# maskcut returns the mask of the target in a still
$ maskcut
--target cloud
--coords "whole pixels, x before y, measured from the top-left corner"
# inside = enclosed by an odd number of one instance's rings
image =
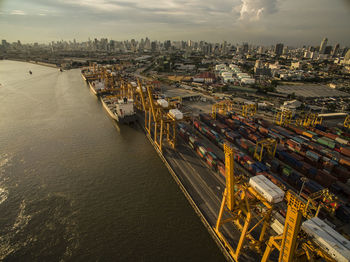
[[[26,13],[24,11],[20,10],[12,10],[10,14],[13,15],[26,15]]]
[[[277,12],[278,8],[277,4],[279,0],[241,0],[242,2],[240,6],[238,8],[240,14],[240,18],[238,19],[245,21],[256,21],[260,20],[263,16],[267,14],[271,14]]]

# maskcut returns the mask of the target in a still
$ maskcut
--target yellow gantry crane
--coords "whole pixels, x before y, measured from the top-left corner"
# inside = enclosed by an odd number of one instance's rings
[[[266,149],[268,154],[273,158],[275,155],[277,147],[277,142],[275,139],[271,138],[267,138],[256,142],[256,145],[254,153],[254,158],[261,162],[262,161],[264,149]]]
[[[226,179],[226,187],[223,196],[217,222],[215,227],[215,231],[228,250],[230,254],[235,261],[238,261],[243,246],[246,240],[249,240],[251,248],[260,253],[263,244],[266,240],[265,234],[269,226],[271,216],[274,205],[267,200],[252,187],[248,184],[240,177],[234,175],[234,154],[233,150],[226,142],[224,145],[225,157]],[[223,232],[223,226],[228,223],[233,223],[238,227],[241,232],[239,240],[235,248],[228,241]],[[264,211],[256,213],[256,209],[261,209]],[[256,239],[252,233],[254,230],[254,235],[260,236]]]
[[[290,111],[288,110],[284,110],[282,111],[278,111],[275,116],[275,124],[282,126],[286,126],[290,124],[292,120],[292,115],[294,114]]]
[[[144,110],[146,114],[146,112],[148,109],[148,105],[146,105],[146,100],[145,95],[146,89],[143,85],[141,81],[138,78],[137,80],[137,86],[135,91],[134,89],[134,102],[137,109],[141,111]]]
[[[292,111],[288,110],[284,110],[276,113],[275,118],[275,124],[282,126],[294,125],[296,126],[307,127],[314,126],[317,124],[322,124],[323,118],[318,115],[319,114],[307,113],[301,113],[299,117],[293,120],[292,118],[293,114]]]
[[[322,124],[323,119],[317,114],[311,113],[304,113],[299,119],[299,125],[305,127],[315,126],[317,124]]]
[[[146,87],[148,98],[148,103],[144,103],[145,117],[145,128],[150,136],[152,137],[152,131],[153,133],[153,139],[155,144],[161,152],[163,148],[163,140],[165,135],[166,140],[172,148],[175,148],[176,142],[176,123],[185,120],[189,117],[185,116],[181,119],[178,119],[171,114],[169,110],[174,109],[171,105],[165,108],[158,104],[154,102],[153,94],[150,86],[149,85]],[[142,90],[142,88],[139,89]]]
[[[302,219],[303,217],[308,219],[317,216],[322,205],[322,202],[329,201],[335,201],[336,199],[326,189],[311,195],[309,199],[306,201],[291,191],[287,191],[285,197],[287,201],[288,205],[283,234],[270,237],[261,262],[267,262],[272,251],[276,248],[279,252],[279,262],[287,262],[294,261],[303,256],[308,260],[313,261],[313,256],[316,255],[323,258],[328,261],[335,261],[327,253],[299,234],[301,229]],[[334,213],[335,207],[332,207],[330,211]],[[315,200],[323,200],[318,202]]]
[[[212,118],[216,119],[216,114],[219,113],[225,115],[229,112],[233,110],[233,106],[234,106],[233,102],[229,100],[225,100],[217,103],[212,106]]]
[[[251,117],[255,115],[257,112],[257,108],[256,104],[244,104],[242,107],[242,116],[245,117],[251,116]]]

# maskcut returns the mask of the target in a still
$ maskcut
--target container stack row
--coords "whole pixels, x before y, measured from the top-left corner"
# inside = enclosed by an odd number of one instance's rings
[[[234,114],[227,116],[217,115],[217,119],[213,120],[209,114],[202,114],[191,123],[195,129],[222,150],[225,141],[229,141],[233,146],[235,153],[235,161],[253,175],[262,174],[280,187],[286,189],[294,189],[297,193],[304,183],[302,195],[308,195],[324,188],[328,188],[341,199],[343,204],[337,211],[341,220],[350,219],[350,209],[346,207],[350,199],[350,135],[339,129],[329,129],[320,125],[310,129],[291,127],[285,128],[271,124],[263,120],[250,120]],[[180,124],[180,134],[206,163],[223,176],[225,176],[224,160],[219,158],[210,148],[206,148],[197,135],[185,124]],[[278,141],[275,159],[264,157],[262,162],[255,161],[253,157],[257,141],[271,137]]]

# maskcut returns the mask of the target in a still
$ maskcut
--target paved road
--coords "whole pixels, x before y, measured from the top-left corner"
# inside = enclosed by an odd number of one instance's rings
[[[209,224],[213,227],[215,226],[219,212],[223,192],[225,188],[223,179],[215,172],[211,171],[188,146],[181,141],[179,141],[176,151],[169,148],[164,148],[164,154],[173,169],[205,217]],[[234,246],[238,243],[240,232],[233,224],[226,224],[223,228],[224,235],[227,237]],[[249,250],[245,250],[241,256],[242,261],[257,261],[256,254]]]

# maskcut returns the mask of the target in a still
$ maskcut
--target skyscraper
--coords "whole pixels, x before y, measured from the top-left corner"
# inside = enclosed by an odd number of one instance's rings
[[[278,56],[282,55],[283,51],[284,44],[283,43],[280,43],[276,44],[274,52],[275,52],[276,56]]]
[[[166,40],[164,43],[164,46],[165,50],[170,50],[171,46],[171,41],[170,40]]]
[[[339,43],[337,43],[332,51],[332,56],[336,56],[338,54],[339,48],[340,47]]]
[[[324,53],[325,54],[331,54],[333,47],[331,46],[326,46]]]
[[[320,54],[324,54],[327,44],[328,40],[327,38],[324,38],[321,43],[319,50],[319,52]]]

